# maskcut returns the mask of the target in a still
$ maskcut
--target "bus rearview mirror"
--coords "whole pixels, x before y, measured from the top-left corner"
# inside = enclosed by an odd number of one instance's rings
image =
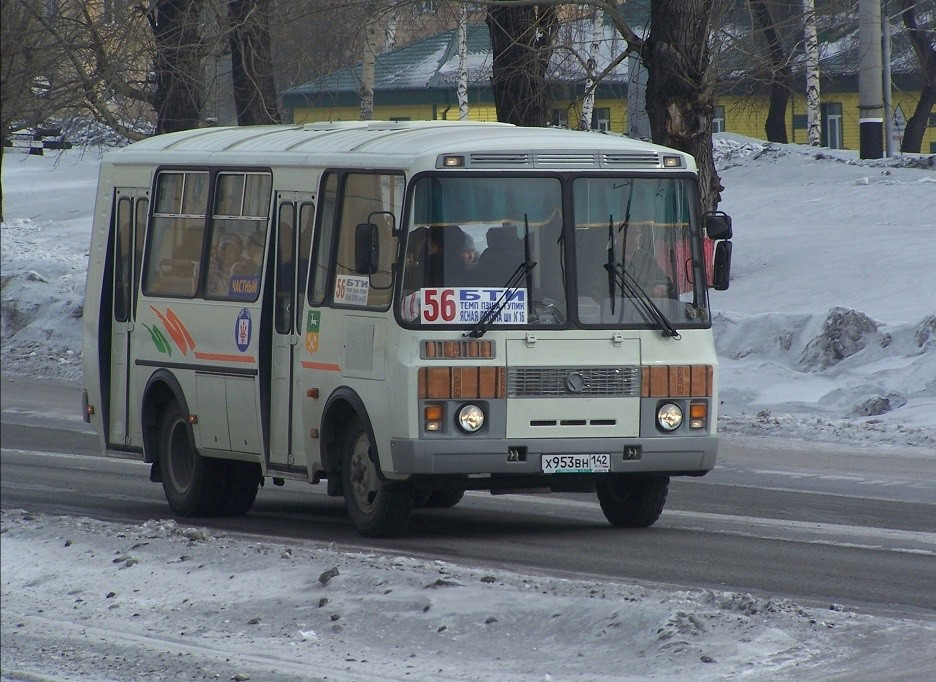
[[[355,234],[355,271],[360,274],[372,275],[378,271],[379,257],[379,237],[377,224],[372,223],[362,223],[356,225]]]
[[[713,240],[732,239],[732,224],[731,217],[726,213],[722,211],[710,211],[704,214],[704,219],[707,236]]]
[[[722,291],[729,289],[731,255],[732,251],[732,243],[729,241],[720,241],[716,244],[714,255],[713,290]]]

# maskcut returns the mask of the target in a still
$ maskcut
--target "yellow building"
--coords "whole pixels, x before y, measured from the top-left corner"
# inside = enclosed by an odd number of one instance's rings
[[[373,118],[384,120],[453,120],[459,117],[456,83],[458,56],[456,31],[451,30],[376,57]],[[823,147],[859,149],[858,97],[855,48],[842,50],[820,62]],[[288,89],[282,96],[287,119],[296,122],[360,120],[360,65],[336,71],[323,79]],[[769,101],[765,85],[746,83],[722,83],[721,94],[716,96],[713,124],[714,132],[732,132],[765,140],[764,127]],[[490,83],[491,61],[488,27],[482,23],[468,26],[468,120],[497,121]],[[577,61],[559,62],[554,58],[546,88],[552,125],[577,128],[584,90],[584,75]],[[628,59],[624,61],[597,86],[591,128],[631,134],[628,112],[628,92],[629,88]],[[911,116],[921,94],[913,72],[916,63],[908,45],[895,41],[896,68],[893,77],[892,104],[899,122]],[[786,111],[788,141],[806,144],[806,115],[804,95],[793,94]],[[609,25],[597,60],[600,68],[627,47]],[[936,154],[936,115],[931,114],[921,151]],[[801,74],[794,78],[794,83],[804,81]],[[893,148],[899,150],[899,140]]]

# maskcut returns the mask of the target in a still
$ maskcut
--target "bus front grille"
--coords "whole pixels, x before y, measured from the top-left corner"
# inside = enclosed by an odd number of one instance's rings
[[[508,368],[507,398],[564,398],[587,397],[640,397],[640,369],[635,366],[579,367],[537,367],[524,366]]]

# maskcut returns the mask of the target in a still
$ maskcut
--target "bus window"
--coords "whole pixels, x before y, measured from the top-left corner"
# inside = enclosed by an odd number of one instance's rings
[[[196,291],[198,267],[201,257],[207,202],[208,172],[161,172],[157,178],[155,208],[148,244],[143,292],[148,295],[193,297]]]
[[[295,206],[291,202],[280,206],[278,234],[277,239],[277,249],[274,320],[277,333],[286,334],[291,332],[290,322],[291,318],[291,313],[295,305],[295,254],[293,253],[295,240]]]
[[[253,243],[265,244],[269,213],[272,176],[267,173],[224,172],[217,176],[211,231],[211,248],[208,261],[205,294],[207,298],[253,302],[260,295],[260,264],[252,247]]]
[[[342,206],[333,300],[338,304],[384,309],[390,304],[392,283],[392,263],[396,256],[396,238],[392,232],[402,212],[403,190],[404,181],[402,175],[385,175],[354,173],[347,176],[343,190]],[[362,223],[375,223],[378,228],[379,260],[378,271],[370,276],[354,271],[356,226]]]
[[[314,217],[314,204],[304,203],[300,206],[299,219],[299,247],[298,258],[299,264],[297,301],[301,300],[305,295],[306,284],[313,231]],[[297,306],[296,313],[296,321],[297,329],[301,329],[301,310]]]
[[[325,178],[321,193],[319,235],[316,254],[315,265],[310,274],[311,285],[309,289],[309,303],[313,305],[320,305],[324,300],[328,283],[327,279],[331,254],[331,248],[337,200],[338,178],[337,173],[328,173]]]
[[[149,201],[145,198],[141,198],[136,201],[136,211],[134,233],[134,261],[132,295],[133,307],[133,315],[136,316],[136,308],[137,296],[140,284],[143,255],[144,237]]]
[[[120,198],[117,204],[116,221],[116,229],[114,289],[114,319],[119,322],[126,322],[129,317],[132,283],[132,208],[131,198]]]

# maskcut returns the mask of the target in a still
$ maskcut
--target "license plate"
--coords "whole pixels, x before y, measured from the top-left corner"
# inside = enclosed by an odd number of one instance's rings
[[[598,454],[562,455],[544,455],[541,459],[542,472],[551,474],[562,473],[601,473],[610,471],[610,454],[606,453]]]

